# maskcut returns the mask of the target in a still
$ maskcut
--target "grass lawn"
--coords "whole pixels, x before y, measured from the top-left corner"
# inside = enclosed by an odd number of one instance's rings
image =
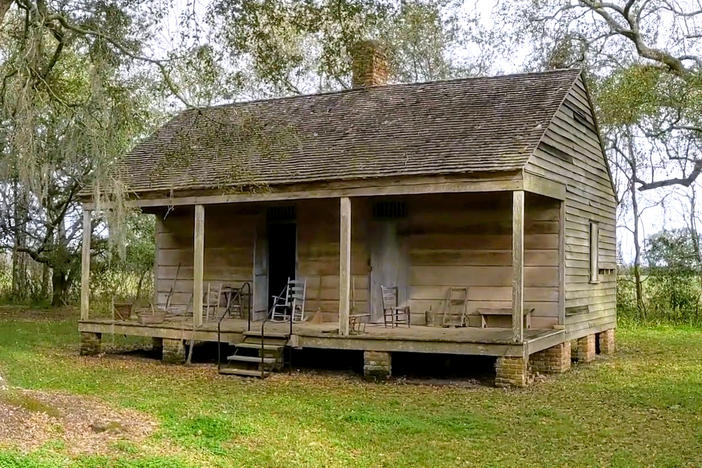
[[[184,367],[163,365],[157,361],[113,355],[85,358],[77,356],[78,333],[75,315],[48,311],[28,315],[18,309],[0,309],[0,373],[13,387],[96,397],[114,410],[136,412],[154,420],[156,429],[141,441],[116,440],[99,453],[75,454],[59,436],[26,453],[0,440],[0,467],[109,466],[125,467],[246,466],[594,466],[702,466],[702,329],[659,327],[617,330],[618,349],[617,355],[586,365],[575,365],[567,375],[542,380],[523,390],[505,390],[487,387],[369,384],[352,375],[333,376],[306,374],[278,375],[263,381],[218,376],[213,366]],[[50,411],[44,402],[27,405],[34,412]],[[12,389],[14,403],[19,405],[16,389]]]

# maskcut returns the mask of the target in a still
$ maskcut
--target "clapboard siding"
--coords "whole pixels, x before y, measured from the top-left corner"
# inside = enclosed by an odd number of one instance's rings
[[[237,285],[252,280],[253,254],[256,220],[259,212],[243,206],[231,205],[227,206],[207,206],[205,212],[204,290],[208,285],[228,284]],[[157,223],[156,284],[157,304],[164,307],[169,293],[173,291],[171,299],[172,310],[192,312],[193,262],[193,233],[194,217],[192,209],[179,209]]]
[[[425,323],[425,311],[441,312],[445,309],[449,286],[469,287],[468,309],[472,326],[478,325],[479,321],[476,310],[481,307],[496,308],[511,307],[512,293],[512,220],[511,193],[490,193],[486,194],[459,194],[447,196],[422,196],[408,200],[408,222],[403,234],[409,248],[409,267],[410,305],[414,323]],[[534,195],[528,194],[526,201],[525,234],[525,307],[534,307],[533,327],[549,327],[558,322],[558,226],[559,209],[558,202]]]
[[[615,210],[617,204],[603,152],[595,128],[595,120],[582,79],[578,79],[549,125],[542,142],[572,156],[572,162],[552,154],[548,146],[540,145],[525,167],[525,171],[566,185],[565,268],[565,307],[588,306],[589,313],[566,316],[566,328],[570,338],[586,335],[591,329],[600,329],[603,324],[616,324],[616,276],[611,272],[616,266]],[[599,264],[601,271],[598,284],[590,284],[589,225],[592,220],[599,223]]]
[[[306,200],[297,204],[298,254],[297,276],[307,280],[307,294],[306,309],[309,315],[320,313],[323,321],[338,321],[339,275],[339,219],[340,205],[339,199]],[[351,296],[353,313],[367,313],[369,301],[369,260],[366,242],[366,205],[363,200],[352,199],[352,241],[351,262],[352,284]]]
[[[442,310],[450,286],[469,286],[469,312],[473,315],[478,307],[511,307],[511,198],[505,193],[419,196],[407,198],[409,216],[399,234],[408,246],[410,302],[415,323],[424,323],[426,309]],[[339,273],[339,199],[296,201],[297,223],[297,278],[308,280],[306,308],[310,316],[319,313],[322,320],[333,321],[338,319]],[[529,194],[526,200],[525,241],[525,300],[527,307],[535,307],[534,326],[550,326],[556,322],[558,313],[558,205],[556,201]],[[265,205],[255,209],[230,206],[207,207],[205,215],[205,253],[204,282],[232,284],[251,280],[256,222],[265,212]],[[176,310],[191,310],[193,269],[193,212],[186,209],[171,213],[157,224],[157,301],[164,306],[169,291],[173,291],[171,303]],[[371,206],[376,199],[352,199],[352,307],[354,313],[369,313],[370,251],[368,241]]]

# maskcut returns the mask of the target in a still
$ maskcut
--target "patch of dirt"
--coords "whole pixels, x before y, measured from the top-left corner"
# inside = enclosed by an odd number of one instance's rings
[[[26,452],[37,449],[49,440],[62,440],[70,455],[104,453],[110,451],[113,444],[118,441],[126,441],[137,443],[154,433],[158,426],[154,419],[135,410],[113,408],[94,398],[63,393],[10,389],[0,393],[0,446],[9,445]]]
[[[79,315],[78,309],[74,307],[37,308],[23,305],[0,305],[0,318],[5,319],[10,319],[24,321],[50,321],[70,319],[77,319]]]

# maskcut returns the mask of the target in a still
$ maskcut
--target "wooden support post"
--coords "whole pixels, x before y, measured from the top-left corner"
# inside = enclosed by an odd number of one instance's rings
[[[203,322],[203,286],[204,264],[204,226],[205,214],[203,205],[195,205],[194,228],[194,248],[193,271],[193,326],[201,326]]]
[[[513,268],[512,291],[512,318],[513,340],[518,343],[523,341],[523,306],[524,284],[524,270],[523,266],[524,260],[524,191],[513,191],[512,237],[512,262]]]
[[[90,279],[90,260],[91,238],[92,231],[91,216],[91,211],[84,208],[83,215],[82,255],[81,262],[81,292],[80,315],[81,320],[87,320],[89,317]]]
[[[350,294],[351,264],[351,206],[349,197],[342,197],[340,200],[340,254],[339,297],[339,335],[349,335]]]
[[[558,259],[559,287],[558,292],[558,325],[565,325],[565,272],[566,268],[565,249],[565,238],[566,216],[566,201],[560,201],[559,228]]]

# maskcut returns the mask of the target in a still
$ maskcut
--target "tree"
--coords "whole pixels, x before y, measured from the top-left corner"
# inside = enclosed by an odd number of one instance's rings
[[[675,321],[696,323],[700,318],[700,294],[699,281],[700,263],[696,252],[693,237],[687,229],[679,229],[659,232],[647,239],[646,254],[649,261],[649,268],[652,306],[658,309],[658,316]]]
[[[423,81],[473,73],[477,71],[451,58],[449,51],[460,45],[463,38],[458,25],[458,19],[446,0],[396,2],[388,0],[325,0],[318,2],[299,2],[287,0],[215,0],[208,18],[221,40],[221,46],[230,56],[232,62],[242,62],[251,69],[253,83],[267,85],[266,95],[295,94],[350,88],[351,65],[349,52],[360,39],[375,39],[382,43],[389,60],[391,79],[398,81]]]
[[[624,183],[619,185],[625,190],[618,197],[620,204],[619,215],[624,215],[626,210],[622,209],[623,200],[627,195],[630,203],[628,211],[631,215],[631,222],[624,222],[621,227],[629,231],[632,237],[634,249],[633,267],[636,308],[640,317],[645,320],[646,312],[643,289],[642,270],[642,247],[641,220],[645,207],[640,207],[640,199],[636,186],[641,164],[641,157],[637,150],[632,129],[626,128],[619,134],[613,134],[609,144],[613,154],[612,164],[620,170],[616,172],[625,178]]]
[[[78,273],[78,240],[80,236],[80,215],[76,201],[79,191],[93,184],[96,190],[111,197],[120,186],[116,171],[119,156],[127,150],[135,136],[143,133],[150,123],[142,71],[127,69],[142,59],[138,54],[142,31],[157,15],[137,20],[143,12],[131,2],[87,4],[69,1],[51,2],[18,0],[0,5],[1,22],[0,42],[2,49],[0,65],[0,131],[2,135],[0,155],[0,247],[11,250],[19,260],[25,255],[52,268],[53,304],[61,304]],[[16,261],[17,271],[23,267]]]
[[[684,3],[673,0],[621,0],[609,2],[590,0],[567,1],[548,0],[539,2],[525,1],[516,6],[503,2],[503,7],[515,16],[513,35],[525,33],[534,41],[532,65],[537,68],[560,66],[583,66],[587,71],[605,133],[614,127],[635,126],[649,139],[649,144],[678,149],[685,147],[686,151],[664,151],[655,165],[657,171],[640,175],[635,182],[640,190],[649,190],[676,185],[690,186],[702,171],[702,155],[700,151],[702,127],[702,9],[694,2]]]

